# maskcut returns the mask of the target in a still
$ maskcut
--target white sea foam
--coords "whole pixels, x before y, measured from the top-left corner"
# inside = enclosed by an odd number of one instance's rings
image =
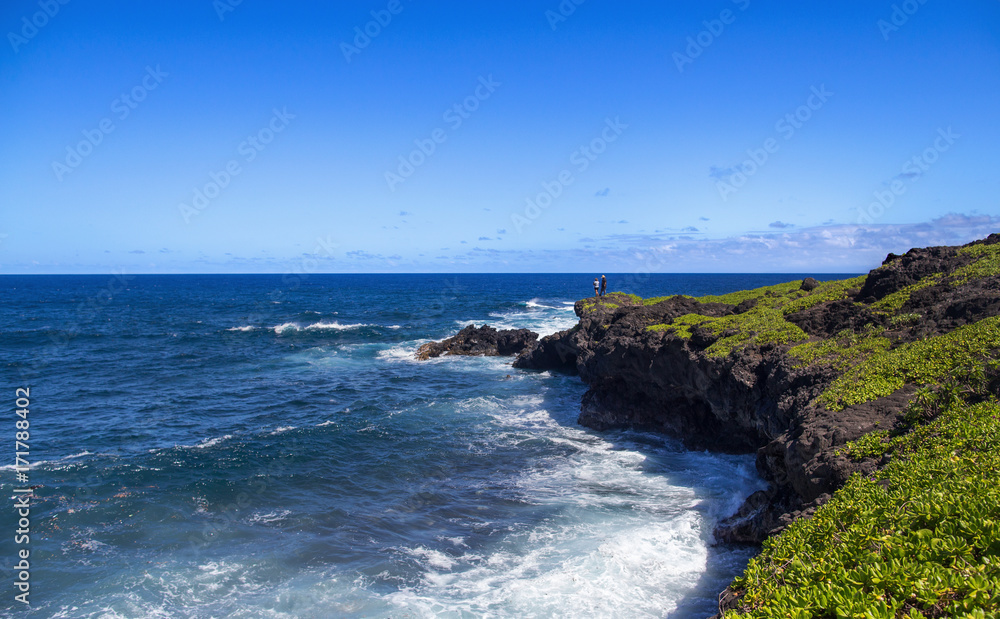
[[[423,344],[432,341],[428,339],[422,339],[413,341],[397,344],[386,349],[378,351],[377,356],[380,359],[391,362],[417,362],[415,355],[419,347]]]
[[[426,573],[421,586],[403,589],[385,597],[401,610],[427,617],[454,614],[513,616],[596,617],[620,616],[624,608],[630,617],[658,617],[676,609],[678,604],[697,583],[706,567],[708,552],[698,515],[687,513],[669,520],[609,519],[590,515],[588,521],[565,519],[540,523],[527,535],[515,535],[487,555],[470,553],[455,557],[436,550],[417,547],[407,553],[421,560]]]
[[[541,304],[537,298],[522,303],[526,309],[513,311],[489,313],[489,320],[473,320],[455,321],[463,326],[471,323],[480,324],[486,323],[498,329],[511,329],[526,328],[537,333],[542,337],[573,327],[578,321],[573,309],[574,302],[559,302],[560,306]]]
[[[524,303],[526,307],[531,308],[536,308],[556,310],[562,311],[566,308],[542,304],[540,298],[534,298]]]
[[[443,570],[451,570],[458,562],[442,552],[421,547],[410,549],[401,549],[406,553],[420,560],[427,565],[433,568]]]
[[[443,547],[414,546],[403,551],[419,561],[425,574],[420,585],[403,588],[384,597],[401,612],[427,618],[441,615],[591,617],[627,616],[657,617],[691,607],[687,596],[707,581],[720,590],[731,575],[709,565],[710,532],[717,519],[731,514],[748,493],[762,486],[748,457],[683,452],[667,439],[637,433],[615,432],[598,435],[566,422],[568,404],[549,401],[544,393],[506,398],[487,396],[467,399],[456,406],[460,411],[488,416],[510,435],[549,441],[560,450],[522,473],[513,484],[521,501],[545,507],[551,516],[522,529],[515,528],[483,551],[440,537]],[[710,614],[711,600],[701,600],[692,612]]]
[[[376,325],[364,323],[346,324],[342,324],[337,321],[328,322],[326,321],[322,321],[305,325],[300,323],[292,322],[287,322],[270,328],[279,335],[289,331],[294,332],[302,331],[327,330],[345,331],[369,327],[376,327]]]
[[[372,327],[377,325],[365,324],[361,323],[355,324],[341,324],[335,320],[333,323],[321,322],[309,325],[304,329],[309,330],[349,330],[367,327]]]
[[[93,452],[87,451],[86,450],[76,454],[68,455],[55,460],[42,460],[35,462],[31,462],[28,467],[30,469],[34,469],[43,466],[53,466],[58,469],[60,465],[66,463],[66,462],[94,454]],[[15,470],[22,467],[17,467],[16,464],[0,465],[0,471],[7,470]]]
[[[205,449],[216,446],[222,442],[232,438],[232,435],[228,434],[223,436],[206,439],[195,445],[191,446],[177,446],[177,448],[188,449]]]
[[[248,332],[257,329],[253,326],[240,326],[238,327],[232,327],[226,330],[229,331]]]
[[[264,511],[259,511],[255,512],[248,517],[247,522],[254,524],[260,523],[265,524],[271,524],[276,522],[280,522],[286,519],[292,512],[286,509],[263,512]]]
[[[279,427],[272,431],[270,435],[275,435],[279,434],[296,429],[296,426],[282,426],[284,427]]]

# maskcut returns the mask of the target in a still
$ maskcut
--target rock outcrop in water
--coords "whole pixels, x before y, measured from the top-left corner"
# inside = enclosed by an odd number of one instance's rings
[[[757,471],[770,482],[770,489],[752,495],[737,514],[716,529],[717,540],[757,543],[823,503],[855,471],[873,471],[881,462],[852,460],[838,451],[844,444],[876,429],[891,429],[917,389],[913,378],[888,387],[847,376],[861,363],[927,337],[938,335],[1000,313],[1000,234],[966,246],[914,249],[901,256],[889,254],[882,266],[859,278],[837,282],[797,282],[726,295],[696,299],[682,296],[643,300],[632,295],[616,294],[576,302],[577,327],[538,340],[516,358],[515,368],[576,372],[589,387],[583,398],[580,424],[599,429],[634,427],[664,432],[683,440],[690,448],[756,454]]]
[[[538,335],[526,329],[498,330],[488,325],[478,327],[470,324],[454,336],[438,342],[430,342],[421,346],[416,353],[417,360],[425,360],[443,355],[492,356],[515,356],[536,342]]]

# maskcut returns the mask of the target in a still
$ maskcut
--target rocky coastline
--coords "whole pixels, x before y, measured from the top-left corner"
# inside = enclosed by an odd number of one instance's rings
[[[684,441],[689,448],[735,453],[755,453],[757,470],[770,487],[750,496],[738,512],[715,529],[717,541],[758,544],[819,507],[855,473],[869,474],[887,465],[889,456],[857,459],[844,454],[844,446],[876,430],[889,432],[903,424],[903,414],[920,386],[934,382],[903,374],[884,385],[851,379],[853,368],[879,354],[948,333],[1000,314],[1000,235],[995,234],[965,246],[912,249],[904,255],[889,254],[881,265],[864,276],[839,282],[818,282],[814,279],[714,297],[691,298],[682,295],[648,300],[621,293],[579,300],[574,308],[580,322],[572,328],[537,340],[525,334],[496,332],[494,354],[517,354],[513,367],[529,370],[557,370],[576,374],[589,387],[582,400],[579,424],[600,430],[629,427],[660,431]],[[476,333],[464,328],[465,340]],[[443,346],[454,351],[456,341]],[[500,353],[499,341],[509,344]]]

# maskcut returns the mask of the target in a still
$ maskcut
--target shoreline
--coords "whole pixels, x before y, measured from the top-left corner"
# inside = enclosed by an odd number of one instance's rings
[[[914,249],[901,256],[890,254],[882,265],[862,277],[820,283],[811,278],[746,291],[696,298],[679,295],[647,299],[620,292],[578,301],[574,308],[580,322],[572,328],[534,341],[524,333],[512,334],[521,348],[512,366],[522,369],[556,370],[578,375],[588,388],[581,402],[580,424],[594,429],[631,428],[657,431],[683,440],[688,448],[734,453],[755,453],[757,470],[770,486],[751,495],[736,514],[718,524],[714,537],[723,542],[763,545],[763,551],[745,570],[759,581],[762,569],[786,539],[795,539],[824,518],[814,516],[845,509],[843,495],[863,480],[878,485],[922,456],[922,447],[905,458],[894,458],[914,433],[946,416],[914,413],[915,407],[927,407],[953,380],[965,385],[963,405],[995,405],[1000,370],[974,381],[969,376],[993,359],[1000,344],[1000,237],[997,233],[965,246]],[[847,578],[848,566],[826,578],[824,586],[763,587],[740,577],[720,597],[720,616],[764,617],[778,609],[811,609],[824,612],[876,603],[930,614],[1000,595],[995,582],[982,593],[951,590],[918,603],[896,591],[869,585],[871,597],[808,596]],[[512,337],[485,327],[469,327],[441,344],[438,354],[502,354],[495,349],[483,353],[483,335],[504,346]],[[770,565],[770,578],[782,582],[786,566]],[[804,572],[816,569],[816,562],[801,561],[802,552],[792,552]],[[920,588],[901,577],[896,589]],[[857,526],[872,524],[862,517]]]

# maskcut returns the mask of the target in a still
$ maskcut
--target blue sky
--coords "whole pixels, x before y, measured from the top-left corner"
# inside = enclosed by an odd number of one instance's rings
[[[614,3],[597,0],[479,3],[419,0],[278,3],[261,0],[206,0],[165,3],[13,0],[0,8],[0,135],[0,273],[367,272],[854,272],[876,267],[885,254],[923,245],[962,243],[1000,229],[1000,175],[996,174],[1000,134],[1000,1],[847,1],[831,3],[749,0]]]

